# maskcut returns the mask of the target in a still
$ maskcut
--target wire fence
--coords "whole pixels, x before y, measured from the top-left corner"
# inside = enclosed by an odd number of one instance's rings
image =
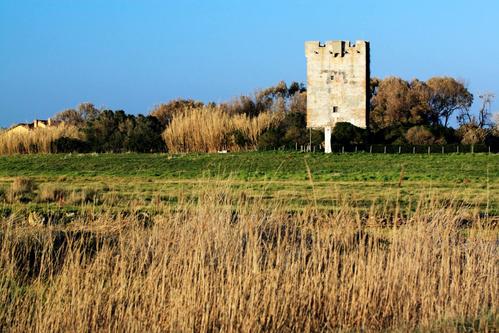
[[[435,154],[468,153],[486,153],[495,154],[499,153],[499,146],[495,145],[478,144],[474,145],[453,144],[441,145],[394,145],[372,144],[344,145],[334,144],[332,146],[332,153],[361,153],[384,154]],[[293,146],[287,146],[273,147],[266,150],[283,150],[287,151],[292,150],[303,152],[324,152],[324,147],[320,145],[300,145],[296,144]]]

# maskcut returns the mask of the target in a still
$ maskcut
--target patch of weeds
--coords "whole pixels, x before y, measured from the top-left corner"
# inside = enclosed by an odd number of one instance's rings
[[[41,202],[60,202],[65,200],[67,196],[67,192],[63,189],[56,186],[57,185],[49,184],[44,184],[40,189],[38,195],[38,201]]]
[[[26,203],[32,201],[35,196],[35,191],[37,187],[36,183],[30,178],[26,177],[16,177],[9,188],[6,190],[5,196],[7,201],[13,203],[17,201],[22,203]]]
[[[85,189],[77,190],[73,191],[69,196],[67,200],[69,204],[76,204],[74,205],[85,203],[96,203],[94,204],[100,203],[101,199],[101,197],[99,193],[96,189],[88,188],[83,188]]]
[[[12,208],[10,207],[1,207],[0,210],[0,216],[1,218],[5,218],[9,217],[12,213]]]

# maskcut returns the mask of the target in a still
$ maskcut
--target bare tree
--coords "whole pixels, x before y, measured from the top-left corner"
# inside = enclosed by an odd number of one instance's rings
[[[490,109],[495,96],[492,92],[486,92],[482,94],[478,97],[482,100],[482,105],[479,111],[478,115],[478,119],[477,123],[480,128],[484,128],[490,126],[492,126]]]
[[[53,117],[53,120],[63,122],[70,125],[81,126],[85,121],[89,121],[93,120],[99,116],[100,110],[96,108],[93,103],[85,102],[87,103],[82,103],[78,105],[76,109],[68,109],[58,113]]]

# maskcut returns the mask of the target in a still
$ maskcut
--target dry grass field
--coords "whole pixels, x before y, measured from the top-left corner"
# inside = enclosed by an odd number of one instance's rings
[[[11,157],[0,160],[2,192],[0,234],[0,331],[190,331],[297,332],[336,331],[398,331],[496,332],[499,325],[498,309],[499,281],[499,244],[497,220],[497,156],[458,156],[432,160],[433,164],[441,165],[439,174],[417,158],[407,159],[404,174],[386,160],[399,157],[331,156],[333,163],[320,156],[276,154],[234,155],[245,174],[221,174],[219,162],[231,158],[216,155],[174,156],[82,156],[94,168],[78,175],[80,158],[55,155],[32,157],[37,163],[25,164],[24,157]],[[362,175],[354,165],[367,162],[380,166],[375,174],[366,169]],[[152,167],[137,167],[137,160],[143,157]],[[332,176],[323,170],[338,172],[340,176]],[[262,173],[262,163],[269,167],[267,172]],[[300,166],[284,161],[302,161]],[[166,172],[158,177],[149,172]]]

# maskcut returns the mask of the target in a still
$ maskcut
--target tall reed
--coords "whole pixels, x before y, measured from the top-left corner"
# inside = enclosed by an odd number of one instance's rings
[[[0,155],[43,153],[51,153],[53,148],[51,143],[55,140],[62,137],[79,138],[80,134],[75,126],[63,125],[44,128],[38,128],[23,132],[6,131],[0,134]]]
[[[244,115],[230,115],[218,107],[214,106],[205,106],[198,108],[189,108],[177,114],[173,119],[170,125],[164,132],[162,136],[170,152],[176,153],[183,152],[214,152],[226,149],[233,151],[238,151],[244,149],[255,149],[259,135],[277,121],[278,115],[271,113],[261,113],[259,116],[251,118]],[[245,142],[244,146],[237,142],[237,135],[242,135]]]
[[[333,214],[322,214],[312,209],[302,213],[286,213],[277,201],[271,209],[260,204],[258,199],[234,198],[228,190],[221,188],[219,192],[201,193],[197,202],[180,202],[178,208],[156,217],[152,224],[145,225],[132,214],[104,215],[82,219],[64,227],[27,227],[15,216],[0,223],[0,331],[148,331],[195,332],[231,331],[243,332],[282,331],[310,332],[338,330],[393,330],[404,331],[417,329],[441,331],[470,330],[494,331],[498,323],[499,267],[496,229],[490,237],[480,214],[464,216],[458,207],[421,203],[412,214],[400,221],[396,211],[386,211],[369,217],[373,222],[391,219],[393,227],[386,229],[366,228],[359,214],[346,204]],[[464,233],[462,227],[465,218],[472,224]]]

